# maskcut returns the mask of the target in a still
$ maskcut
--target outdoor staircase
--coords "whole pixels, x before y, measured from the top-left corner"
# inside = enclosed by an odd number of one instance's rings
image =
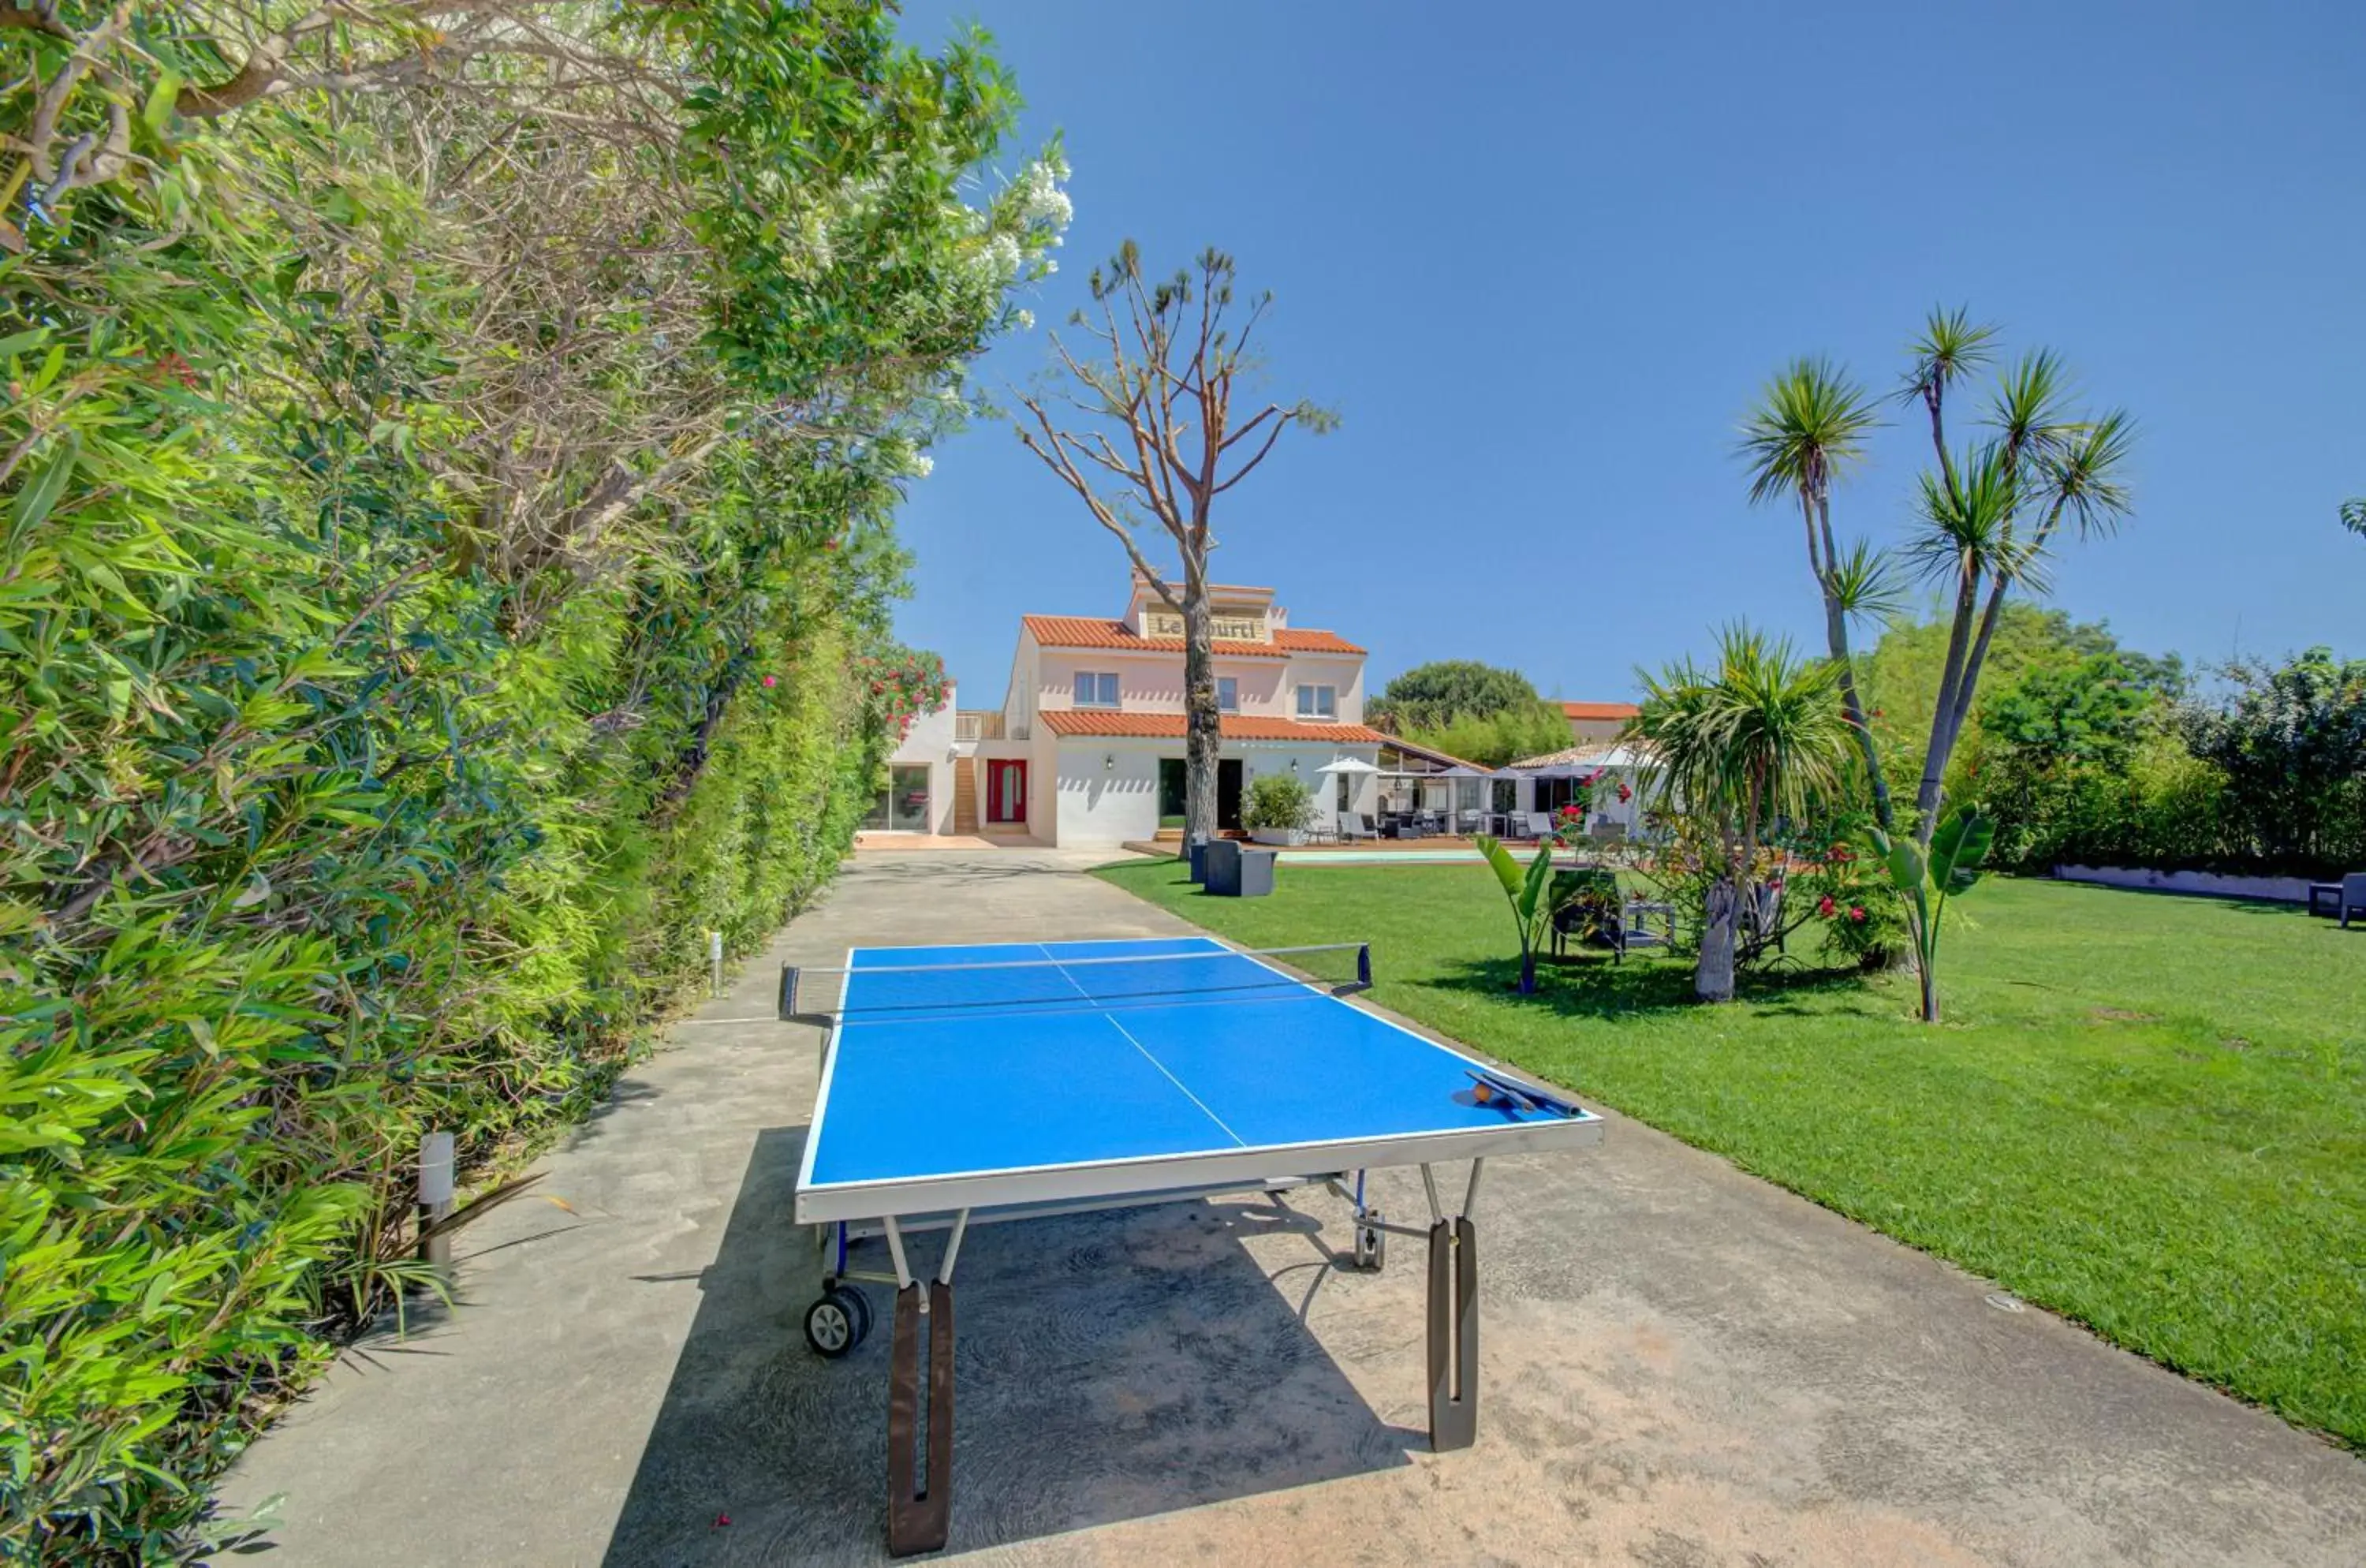
[[[953,831],[956,835],[975,836],[979,831],[978,803],[979,799],[975,756],[956,756],[953,764]]]

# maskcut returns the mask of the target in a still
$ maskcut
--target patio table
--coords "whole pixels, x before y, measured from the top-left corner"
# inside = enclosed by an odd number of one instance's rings
[[[2339,901],[2343,886],[2339,882],[2312,882],[2307,885],[2307,910],[2310,915],[2335,919],[2340,913]]]

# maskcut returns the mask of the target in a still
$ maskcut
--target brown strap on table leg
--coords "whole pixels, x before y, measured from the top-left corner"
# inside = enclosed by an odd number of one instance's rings
[[[1430,1231],[1427,1327],[1431,1442],[1434,1452],[1470,1447],[1476,1440],[1479,1356],[1475,1228],[1467,1217],[1435,1222]]]
[[[952,1288],[942,1282],[906,1285],[897,1292],[892,1343],[888,1422],[888,1541],[891,1556],[941,1550],[949,1534],[953,1427],[953,1311]],[[928,1371],[927,1461],[925,1485],[920,1484],[917,1471],[920,1387],[918,1356],[921,1321],[920,1291],[928,1291],[929,1367]]]

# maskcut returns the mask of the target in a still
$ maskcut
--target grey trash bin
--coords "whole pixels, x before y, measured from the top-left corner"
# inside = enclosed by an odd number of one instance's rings
[[[1208,846],[1206,886],[1211,895],[1232,897],[1261,897],[1272,894],[1276,851],[1248,848],[1232,840],[1216,840]]]

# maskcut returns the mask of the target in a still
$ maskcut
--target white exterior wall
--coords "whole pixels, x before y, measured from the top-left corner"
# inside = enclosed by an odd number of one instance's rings
[[[1037,725],[1029,742],[1030,762],[1027,825],[1030,835],[1042,842],[1055,844],[1062,842],[1058,833],[1059,800],[1057,775],[1063,745],[1059,738]]]
[[[1054,743],[1055,762],[1042,776],[1053,787],[1035,791],[1030,807],[1052,801],[1051,821],[1031,829],[1064,847],[1150,840],[1156,833],[1159,760],[1182,757],[1180,739],[1103,739],[1075,737]],[[1378,748],[1372,745],[1313,746],[1292,743],[1228,742],[1219,755],[1242,760],[1244,792],[1258,777],[1292,771],[1313,790],[1319,821],[1328,822],[1335,813],[1333,779],[1315,772],[1342,754],[1374,762]],[[1357,810],[1371,810],[1372,780],[1368,774],[1356,780]]]
[[[1003,706],[1006,737],[1026,739],[1036,706],[1038,671],[1042,652],[1032,637],[1022,628],[1017,643]]]
[[[1364,659],[1362,655],[1294,653],[1288,661],[1287,689],[1279,695],[1276,716],[1297,719],[1295,687],[1300,683],[1335,686],[1336,690],[1336,722],[1360,725],[1364,720]]]
[[[1038,714],[1073,709],[1076,677],[1081,671],[1115,671],[1122,713],[1179,715],[1184,712],[1183,657],[1177,652],[1043,647],[1021,626],[1004,706],[1007,740],[978,743],[981,784],[986,757],[1026,755],[1030,761],[1028,832],[1040,840],[1061,844],[1107,844],[1153,839],[1157,829],[1158,759],[1182,756],[1181,738],[1152,739],[1054,736],[1039,721]],[[1235,681],[1239,716],[1295,720],[1296,686],[1302,682],[1335,687],[1337,723],[1361,725],[1365,696],[1363,655],[1295,653],[1285,658],[1218,655],[1215,672]],[[1287,772],[1293,757],[1325,823],[1335,811],[1335,784],[1313,771],[1341,754],[1376,761],[1376,747],[1317,740],[1305,743],[1231,742],[1221,755],[1245,761],[1245,784],[1267,771]],[[1377,809],[1377,788],[1368,776],[1353,784],[1351,811]]]
[[[1151,840],[1156,831],[1158,759],[1173,753],[1174,742],[1076,738],[1055,743],[1056,768],[1042,795],[1053,797],[1053,840],[1063,847]]]
[[[1186,710],[1181,654],[1104,649],[1044,649],[1037,656],[1031,690],[1035,707],[1052,712],[1074,707],[1075,679],[1079,671],[1113,671],[1119,675],[1121,707],[1129,712],[1179,714]],[[1214,660],[1216,675],[1234,679],[1240,714],[1262,716],[1290,716],[1284,705],[1290,701],[1288,670],[1294,660],[1271,658],[1219,656]],[[1342,705],[1346,699],[1345,678],[1333,682],[1342,686]]]
[[[1316,825],[1328,826],[1338,817],[1336,777],[1317,772],[1341,755],[1376,764],[1379,747],[1371,744],[1320,745],[1255,742],[1225,747],[1222,755],[1245,758],[1244,793],[1256,778],[1271,773],[1289,773],[1294,761],[1297,764],[1296,774],[1313,792]],[[1373,774],[1349,775],[1349,812],[1367,813],[1378,810],[1377,779]]]
[[[888,761],[895,765],[925,765],[929,767],[927,833],[941,835],[952,831],[954,798],[952,761],[955,754],[955,687],[949,682],[942,705],[918,716]]]
[[[1114,671],[1119,677],[1121,709],[1132,712],[1177,714],[1186,710],[1181,654],[1107,649],[1035,649],[1031,640],[1013,678],[1028,680],[1026,711],[1059,711],[1073,707],[1076,678],[1080,671]],[[1295,689],[1300,683],[1331,685],[1337,691],[1336,721],[1350,724],[1364,723],[1364,658],[1358,654],[1294,654],[1286,659],[1218,655],[1214,660],[1217,676],[1234,679],[1240,715],[1297,719]]]

